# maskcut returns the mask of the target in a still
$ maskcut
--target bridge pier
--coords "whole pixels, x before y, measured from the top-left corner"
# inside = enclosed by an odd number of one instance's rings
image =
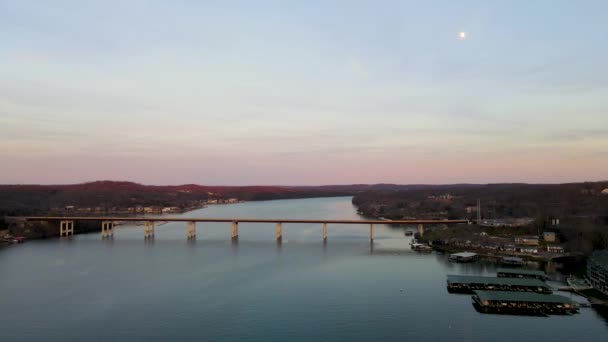
[[[282,241],[282,223],[277,223],[276,230],[276,237],[277,241]]]
[[[422,237],[424,234],[424,225],[422,224],[418,224],[417,228],[419,236]]]
[[[155,222],[153,221],[146,221],[144,224],[144,238],[147,239],[152,239],[154,238],[155,228]]]
[[[102,221],[102,226],[101,230],[102,234],[102,239],[104,239],[107,237],[113,237],[115,225],[116,224],[112,221]]]
[[[187,240],[196,239],[196,223],[195,221],[191,221],[187,223]]]
[[[231,239],[234,240],[238,239],[238,222],[234,221],[236,222],[232,222],[231,231]]]
[[[74,221],[60,221],[60,237],[72,235],[73,237],[74,233]]]
[[[327,241],[327,223],[323,223],[323,241]]]
[[[373,234],[373,224],[370,224],[370,241],[371,243],[374,239]]]

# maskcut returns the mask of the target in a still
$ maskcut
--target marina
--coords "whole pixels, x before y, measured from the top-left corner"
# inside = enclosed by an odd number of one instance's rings
[[[561,295],[532,293],[524,292],[498,291],[475,291],[472,298],[473,304],[477,311],[484,313],[513,314],[524,315],[537,315],[544,316],[553,314],[562,315],[574,314],[578,312],[578,305],[570,299]]]
[[[447,275],[447,288],[449,293],[473,293],[473,291],[481,290],[502,291],[534,292],[539,293],[548,294],[552,293],[552,289],[542,281],[536,279],[518,278],[506,278],[479,276],[455,275]]]
[[[502,268],[498,268],[496,272],[498,277],[503,278],[523,278],[536,279],[544,281],[548,280],[549,278],[544,271],[536,270],[518,269]]]

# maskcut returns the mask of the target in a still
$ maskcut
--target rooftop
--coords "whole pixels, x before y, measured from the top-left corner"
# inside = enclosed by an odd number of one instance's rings
[[[544,282],[537,279],[523,278],[505,278],[493,277],[477,276],[455,275],[448,275],[447,279],[449,283],[457,283],[480,284],[489,284],[494,285],[515,286],[540,287],[549,288]]]
[[[498,273],[504,273],[522,275],[546,276],[546,273],[543,271],[537,270],[517,269],[503,268],[499,268],[495,271]]]
[[[450,256],[466,258],[469,258],[477,256],[477,253],[467,252],[462,252],[458,253],[450,254]]]
[[[550,303],[575,304],[571,299],[560,295],[548,294],[541,294],[530,292],[497,291],[474,291],[481,301],[493,301],[516,302]]]

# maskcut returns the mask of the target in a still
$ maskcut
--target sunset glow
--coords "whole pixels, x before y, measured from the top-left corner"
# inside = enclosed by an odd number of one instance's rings
[[[0,183],[70,183],[103,179],[129,180],[151,184],[318,184],[341,183],[566,182],[608,179],[608,90],[606,2],[582,7],[574,2],[551,3],[552,12],[542,3],[498,4],[476,1],[472,4],[446,2],[443,6],[395,1],[380,6],[372,2],[351,3],[299,2],[280,8],[273,4],[242,2],[237,6],[191,2],[186,7],[163,1],[46,2],[14,1],[0,3],[0,140]]]

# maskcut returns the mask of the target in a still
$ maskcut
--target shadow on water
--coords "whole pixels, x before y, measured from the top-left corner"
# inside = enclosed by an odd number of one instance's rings
[[[608,307],[604,306],[593,306],[593,310],[596,314],[599,319],[601,319],[608,327]]]

